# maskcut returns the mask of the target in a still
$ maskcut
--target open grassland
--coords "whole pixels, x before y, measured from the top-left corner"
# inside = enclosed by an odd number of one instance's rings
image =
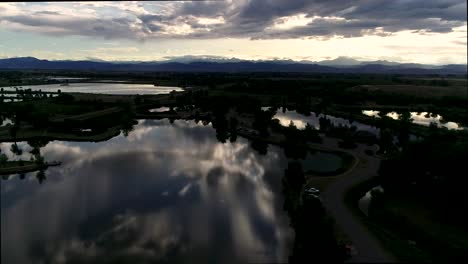
[[[423,98],[432,98],[455,97],[468,97],[468,89],[464,86],[430,86],[408,85],[358,85],[360,86],[355,86],[349,89],[349,91],[356,92],[365,92],[374,93],[378,92],[384,94],[388,94],[410,96],[418,97]]]

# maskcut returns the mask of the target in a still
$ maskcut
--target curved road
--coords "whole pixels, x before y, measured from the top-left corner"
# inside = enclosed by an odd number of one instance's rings
[[[356,185],[376,175],[380,164],[380,159],[373,156],[369,156],[364,153],[364,149],[369,149],[369,147],[358,143],[358,147],[354,150],[344,150],[356,157],[358,161],[354,168],[348,172],[338,177],[321,195],[323,204],[324,205],[340,227],[347,235],[352,242],[357,252],[348,262],[397,262],[397,260],[382,247],[380,243],[367,229],[362,223],[344,203],[344,196],[347,190]],[[338,149],[336,139],[324,138],[324,145],[333,149]]]

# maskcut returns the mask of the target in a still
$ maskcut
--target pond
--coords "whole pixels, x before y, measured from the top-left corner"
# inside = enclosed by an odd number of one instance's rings
[[[140,120],[127,137],[120,135],[104,142],[82,142],[50,141],[40,150],[46,161],[58,160],[63,162],[61,166],[48,168],[43,175],[30,172],[24,176],[12,175],[1,181],[1,263],[76,263],[91,262],[96,263],[121,261],[135,263],[162,262],[209,263],[286,262],[290,253],[294,234],[289,225],[289,218],[284,210],[281,180],[288,162],[281,149],[269,145],[267,155],[261,155],[254,151],[247,140],[239,137],[235,143],[220,143],[216,140],[215,131],[210,125],[204,126],[193,121],[175,120],[173,124],[165,120]],[[18,159],[10,150],[12,143],[1,143],[0,148],[10,159]],[[26,142],[17,142],[23,150],[22,158],[27,159],[31,148]]]
[[[22,99],[18,99],[10,98],[12,99],[8,98],[3,99],[3,102],[8,103],[15,102],[19,102],[23,101]]]
[[[2,122],[0,126],[1,127],[9,125],[12,125],[13,123],[13,121],[11,119],[7,118],[3,119],[2,117]]]
[[[147,111],[154,113],[154,112],[158,113],[170,111],[170,107],[161,107],[157,108],[150,109]]]
[[[378,186],[374,187],[365,194],[358,202],[358,206],[362,213],[363,212],[367,217],[369,214],[369,209],[372,198],[372,192],[375,191],[384,192],[384,190],[381,186]]]
[[[57,92],[59,89],[63,92],[92,93],[101,94],[117,94],[121,95],[134,94],[167,94],[174,90],[177,91],[182,91],[183,89],[179,87],[159,86],[155,86],[151,84],[135,84],[113,83],[71,83],[66,86],[62,86],[58,84],[36,85],[31,85],[21,86],[21,90],[30,89],[34,91],[41,90],[45,92]],[[10,90],[15,90],[16,87],[12,86],[13,87],[3,87],[6,91]]]
[[[431,123],[436,123],[439,128],[444,127],[450,130],[466,130],[467,128],[462,126],[458,123],[449,121],[445,121],[441,115],[431,113],[427,112],[409,112],[412,119],[412,123],[425,126],[430,126]],[[380,118],[380,111],[370,110],[364,110],[361,112],[365,115],[373,117]],[[390,112],[385,115],[395,120],[398,120],[402,114],[396,112]]]
[[[352,121],[342,118],[329,115],[319,114],[318,116],[316,113],[312,112],[310,116],[306,116],[295,111],[287,110],[284,112],[280,109],[276,113],[274,117],[279,120],[281,125],[285,126],[289,126],[291,120],[298,129],[304,129],[308,122],[313,128],[320,129],[320,124],[319,120],[321,117],[325,117],[330,120],[332,124],[336,125],[351,126],[356,126],[357,130],[361,130],[370,132],[376,135],[379,135],[379,129],[376,127],[364,124],[356,121]],[[263,110],[266,110],[270,107],[262,107]]]
[[[341,157],[337,155],[331,153],[323,152],[317,151],[319,152],[311,153],[309,152],[304,160],[301,160],[300,162],[304,171],[310,171],[322,173],[329,173],[339,170],[343,165],[343,161]]]

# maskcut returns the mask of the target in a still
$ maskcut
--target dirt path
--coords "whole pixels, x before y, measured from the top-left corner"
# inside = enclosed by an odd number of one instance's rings
[[[359,159],[354,169],[340,176],[332,183],[328,187],[322,194],[322,200],[324,205],[335,220],[338,226],[342,229],[352,242],[357,251],[357,255],[353,256],[348,262],[398,262],[395,258],[381,246],[380,242],[372,235],[362,223],[344,203],[344,196],[347,190],[359,183],[364,181],[376,175],[380,164],[380,159],[364,154],[364,150],[371,147],[359,144],[358,149],[345,151]],[[336,139],[325,138],[324,145],[330,148],[334,147],[339,150]]]

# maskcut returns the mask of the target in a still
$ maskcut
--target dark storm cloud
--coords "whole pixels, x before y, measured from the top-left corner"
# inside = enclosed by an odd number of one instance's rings
[[[414,0],[410,1],[376,0],[297,0],[293,1],[277,0],[239,0],[237,1],[207,1],[168,3],[170,12],[140,12],[129,9],[124,9],[130,16],[123,18],[107,19],[79,18],[74,19],[64,16],[56,21],[60,13],[44,11],[26,15],[0,16],[0,22],[5,21],[32,27],[48,27],[57,29],[47,32],[47,28],[39,31],[48,34],[69,34],[91,36],[102,36],[108,38],[161,38],[165,37],[176,38],[210,38],[237,37],[258,39],[326,37],[334,36],[351,37],[366,35],[387,35],[404,30],[441,33],[451,32],[453,28],[466,25],[466,0]],[[274,27],[281,21],[300,14],[311,21],[307,24],[290,27]],[[224,18],[224,23],[201,23],[199,18],[219,19]],[[189,29],[180,33],[177,28],[183,26]]]
[[[34,29],[34,32],[41,33],[48,35],[55,35],[59,36],[66,35],[73,35],[92,36],[108,38],[129,38],[136,37],[138,31],[136,32],[130,28],[132,21],[125,18],[104,19],[70,18],[53,14],[56,16],[40,16],[20,15],[4,17],[0,18],[2,21],[6,21],[18,24],[22,26],[26,26],[30,29]]]
[[[227,15],[228,19],[226,25],[214,30],[229,36],[247,36],[255,38],[291,38],[338,35],[346,37],[359,36],[365,34],[382,34],[381,30],[390,33],[405,30],[418,30],[443,33],[452,31],[454,27],[463,26],[466,22],[466,0],[447,0],[443,1],[427,0],[400,1],[378,0],[355,0],[345,1],[339,0],[291,1],[271,0],[269,1],[250,1],[245,4],[236,8],[236,12]],[[322,17],[305,26],[265,33],[265,29],[274,24],[275,19],[304,13],[307,17]],[[339,17],[345,20],[322,19],[323,17]]]
[[[177,11],[177,15],[188,15],[205,17],[210,16],[215,16],[224,15],[225,11],[231,4],[227,1],[207,1],[205,2],[201,1],[199,2],[188,2],[183,4]]]

